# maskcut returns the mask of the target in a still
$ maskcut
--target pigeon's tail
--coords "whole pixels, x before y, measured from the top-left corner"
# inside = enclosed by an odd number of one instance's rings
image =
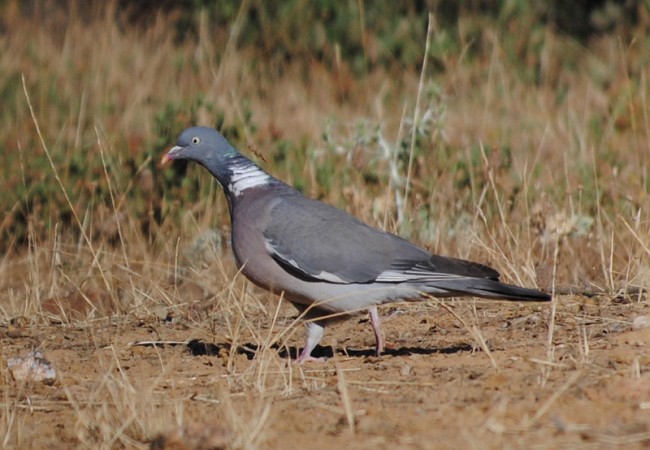
[[[473,278],[469,278],[460,279],[445,283],[438,282],[435,286],[436,289],[444,288],[451,296],[473,296],[491,299],[496,299],[512,301],[531,301],[542,302],[551,300],[551,295],[534,289],[524,288],[518,286],[506,284],[492,279]]]

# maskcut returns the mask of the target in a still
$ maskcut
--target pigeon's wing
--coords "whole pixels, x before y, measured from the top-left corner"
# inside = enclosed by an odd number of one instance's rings
[[[460,259],[435,255],[430,255],[426,261],[394,261],[390,268],[379,275],[376,280],[380,282],[431,282],[464,278],[474,278],[498,280],[500,275],[497,271],[487,266],[482,264]]]
[[[499,274],[489,267],[466,261],[433,255],[400,237],[370,227],[344,212],[327,204],[296,195],[285,197],[273,207],[264,231],[265,245],[270,255],[281,267],[292,275],[307,281],[318,281],[343,284],[358,283],[388,283],[450,281],[461,277],[498,278]]]

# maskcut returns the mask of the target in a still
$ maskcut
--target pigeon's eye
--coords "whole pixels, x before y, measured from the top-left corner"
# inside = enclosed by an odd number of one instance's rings
[[[191,141],[192,143],[192,144],[196,145],[200,143],[201,141],[199,137],[193,137]]]

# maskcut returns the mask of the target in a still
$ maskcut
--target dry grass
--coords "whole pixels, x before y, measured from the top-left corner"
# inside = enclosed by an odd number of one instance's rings
[[[644,35],[629,43],[606,34],[585,47],[546,29],[537,83],[519,75],[528,63],[508,53],[513,39],[504,29],[485,28],[480,41],[485,53],[432,55],[443,69],[376,68],[359,80],[351,75],[344,61],[292,62],[283,67],[266,66],[252,48],[239,48],[235,37],[216,32],[202,15],[196,40],[174,42],[170,18],[162,15],[141,30],[120,26],[109,9],[89,22],[73,16],[41,25],[12,10],[13,1],[3,7],[5,31],[1,36],[0,69],[12,115],[1,125],[7,183],[17,193],[0,231],[11,230],[18,209],[25,207],[26,241],[8,237],[0,264],[0,390],[0,445],[6,448],[147,448],[157,435],[162,448],[273,448],[373,446],[415,448],[489,445],[493,447],[642,445],[649,440],[647,331],[630,329],[634,319],[648,315],[647,295],[636,289],[650,286],[650,255],[648,70],[642,64]],[[262,165],[281,178],[376,225],[399,232],[436,252],[484,261],[499,269],[506,281],[552,289],[602,291],[603,297],[559,296],[550,308],[456,302],[385,308],[387,334],[397,349],[381,360],[358,351],[373,342],[368,325],[352,322],[330,330],[326,340],[350,355],[336,354],[334,365],[294,367],[285,356],[301,345],[302,333],[289,306],[250,286],[237,271],[229,253],[226,205],[214,181],[192,166],[177,191],[163,191],[165,175],[156,165],[161,138],[156,119],[169,104],[192,105],[170,114],[169,146],[178,125],[213,125],[222,113],[225,126],[241,131],[237,143],[266,157]],[[35,349],[42,349],[61,375],[54,387],[13,381],[3,359]],[[69,211],[69,217],[44,203],[24,201],[42,177]],[[98,163],[79,181],[69,167],[78,154]],[[191,357],[186,350],[190,338],[208,344]],[[201,197],[177,199],[172,194],[195,187]],[[135,341],[176,342],[182,345],[133,346]],[[431,24],[429,39],[436,41],[444,32]],[[467,340],[473,355],[462,355]],[[461,21],[458,41],[466,42]]]

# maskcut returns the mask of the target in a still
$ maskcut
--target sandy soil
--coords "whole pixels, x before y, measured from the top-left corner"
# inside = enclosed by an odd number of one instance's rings
[[[272,315],[258,314],[242,323],[234,347],[226,330],[238,329],[212,313],[204,319],[191,318],[191,308],[165,316],[129,317],[118,320],[85,321],[80,325],[31,326],[15,321],[2,330],[2,354],[5,359],[39,348],[59,373],[54,385],[14,381],[3,362],[3,425],[11,431],[5,444],[10,448],[224,448],[229,447],[268,448],[611,448],[621,444],[628,448],[647,448],[650,444],[650,329],[642,326],[643,317],[650,314],[647,302],[562,296],[558,297],[552,355],[546,351],[551,307],[543,304],[525,305],[497,302],[446,302],[463,324],[440,304],[399,305],[381,309],[389,348],[383,357],[373,357],[374,338],[365,315],[330,327],[319,353],[330,358],[301,366],[289,365],[285,349],[294,352],[304,336],[300,327],[287,339],[285,348],[268,347],[268,338],[286,330],[294,315],[292,308],[281,306],[274,327]],[[490,356],[479,345],[480,335],[486,341]],[[159,342],[155,345],[132,345],[144,341]]]

